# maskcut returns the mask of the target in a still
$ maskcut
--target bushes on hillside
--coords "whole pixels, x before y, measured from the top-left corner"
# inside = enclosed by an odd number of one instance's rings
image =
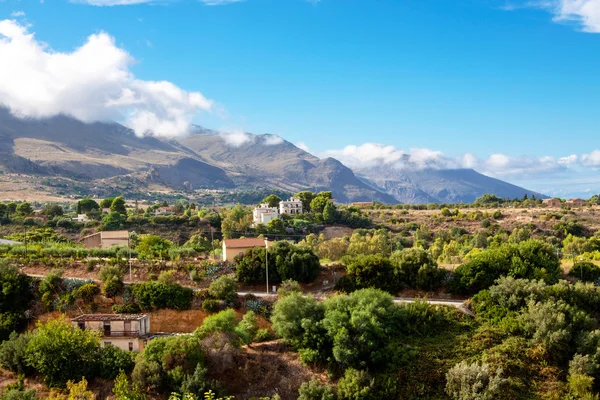
[[[600,267],[592,262],[581,261],[574,264],[570,270],[568,275],[587,282],[598,282],[600,279]]]
[[[449,396],[456,400],[489,400],[497,398],[502,391],[507,382],[502,376],[502,370],[498,371],[493,375],[488,364],[484,363],[481,364],[477,363],[469,364],[463,361],[450,369],[446,376],[446,391]]]
[[[157,281],[152,282],[136,283],[130,287],[130,290],[133,302],[139,305],[142,310],[164,309],[164,308],[180,310],[190,309],[193,298],[193,289],[183,287],[176,284],[169,284]]]
[[[141,388],[157,392],[164,392],[179,391],[182,385],[193,374],[198,366],[203,366],[204,355],[199,342],[192,336],[176,336],[165,338],[158,338],[151,341],[144,349],[139,357],[132,374],[133,383]]]
[[[517,278],[541,279],[549,283],[556,283],[560,275],[560,263],[555,251],[549,244],[535,240],[530,240],[515,244],[504,244],[496,248],[492,248],[475,255],[466,263],[458,267],[455,272],[455,278],[450,288],[454,292],[469,294],[476,293],[493,285],[495,280],[502,276],[509,276]]]
[[[277,283],[290,279],[305,283],[311,282],[318,276],[320,269],[319,257],[309,248],[294,245],[286,241],[280,241],[269,247],[268,252],[269,274],[269,282]],[[253,248],[235,259],[237,277],[240,282],[249,283],[264,283],[266,279],[266,270],[265,249],[261,248]]]
[[[33,293],[31,287],[31,279],[26,275],[21,273],[16,266],[9,265],[6,261],[0,259],[0,342],[8,338],[11,332],[20,328],[24,322],[23,318],[25,311],[29,308],[29,304],[33,299]]]

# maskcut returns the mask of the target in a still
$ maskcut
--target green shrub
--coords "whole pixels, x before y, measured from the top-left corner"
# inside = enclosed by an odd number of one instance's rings
[[[299,395],[298,400],[336,400],[337,397],[335,392],[330,386],[322,384],[314,379],[310,381],[302,383],[299,389]]]
[[[237,298],[237,285],[236,281],[234,277],[230,276],[223,275],[211,283],[209,289],[209,293],[213,298],[226,301],[228,303],[234,302]]]
[[[194,293],[192,289],[183,287],[175,284],[167,284],[160,282],[145,282],[143,283],[137,283],[131,286],[131,293],[134,301],[144,310],[162,309],[166,308],[180,310],[186,310],[191,308]]]
[[[202,306],[203,310],[204,310],[209,313],[215,313],[219,311],[221,307],[221,303],[217,300],[211,299],[207,299],[203,301]]]
[[[590,282],[598,282],[600,278],[600,267],[594,263],[583,261],[575,263],[568,273],[568,275],[579,279],[583,281]]]
[[[346,279],[349,288],[353,290],[365,288],[378,288],[394,294],[400,289],[400,285],[399,281],[394,273],[394,269],[388,258],[378,255],[358,255],[345,260],[347,271]]]
[[[299,283],[293,280],[287,280],[283,282],[282,282],[277,291],[278,296],[280,297],[284,297],[292,293],[302,293],[302,289]]]
[[[97,376],[98,376],[104,379],[113,380],[117,377],[120,371],[124,371],[126,373],[130,373],[133,369],[135,364],[134,359],[134,353],[121,350],[115,346],[108,345],[99,349],[96,361],[97,367]]]
[[[448,289],[455,292],[466,293],[476,293],[493,285],[495,280],[502,276],[511,276],[516,278],[541,279],[549,283],[556,283],[560,276],[560,263],[555,251],[549,244],[534,240],[529,240],[516,244],[504,244],[496,248],[490,248],[475,255],[466,263],[458,267],[455,271],[454,280]]]
[[[26,352],[31,336],[29,333],[17,334],[16,332],[12,332],[8,340],[4,341],[0,346],[0,366],[5,369],[19,375],[24,375],[26,376],[33,372],[29,366],[26,359]]]
[[[129,302],[121,305],[117,304],[116,304],[112,306],[112,309],[115,314],[137,314],[141,312],[140,306],[135,303]]]
[[[312,282],[319,274],[321,268],[318,256],[309,248],[300,246],[294,245],[286,241],[280,241],[269,247],[268,253],[269,265],[269,283],[276,283],[290,279],[305,283]],[[245,283],[264,283],[266,280],[266,271],[265,248],[251,248],[243,255],[235,258],[236,272],[238,280]]]
[[[498,371],[493,376],[488,364],[484,363],[480,364],[478,363],[468,364],[465,360],[450,369],[446,375],[446,392],[452,399],[459,400],[488,400],[496,398],[501,392],[507,381],[502,378],[502,371]]]
[[[99,339],[96,332],[88,330],[82,330],[73,326],[66,320],[61,319],[49,321],[45,324],[40,324],[27,345],[26,356],[27,363],[41,375],[45,383],[52,387],[64,387],[68,380],[77,381],[86,376],[93,376],[91,373],[95,364],[97,351],[99,347]]]

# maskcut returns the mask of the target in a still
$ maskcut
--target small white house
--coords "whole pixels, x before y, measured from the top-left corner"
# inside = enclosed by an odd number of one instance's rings
[[[83,223],[89,222],[90,220],[87,216],[86,214],[78,214],[77,217],[71,219],[74,220],[72,221]]]
[[[293,197],[286,201],[281,201],[279,205],[279,210],[280,214],[294,215],[303,213],[303,205],[301,200]]]
[[[275,219],[279,218],[279,210],[275,207],[269,207],[268,203],[263,203],[254,209],[253,214],[253,221],[255,226],[259,224],[263,224],[267,225],[271,221]]]

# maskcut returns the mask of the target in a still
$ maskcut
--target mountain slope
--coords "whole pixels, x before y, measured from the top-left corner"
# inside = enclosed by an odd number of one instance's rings
[[[427,203],[431,202],[444,203],[471,203],[477,198],[487,193],[494,194],[503,198],[521,198],[526,194],[530,196],[534,195],[539,198],[545,198],[546,196],[491,177],[486,176],[471,169],[425,169],[421,170],[399,169],[389,166],[380,166],[358,170],[357,174],[366,182],[379,189],[395,197],[401,203]]]
[[[157,190],[185,190],[189,192],[198,189],[275,188],[291,192],[303,190],[331,190],[337,200],[342,202],[375,200],[390,203],[397,202],[394,198],[371,187],[357,178],[352,171],[334,159],[320,159],[275,136],[242,134],[245,142],[238,146],[229,142],[226,135],[201,128],[189,136],[175,140],[164,140],[152,137],[137,137],[130,129],[115,123],[97,123],[87,124],[65,116],[37,120],[16,118],[5,109],[0,108],[0,169],[7,172],[41,176],[69,178],[77,182],[84,182],[90,187],[109,186],[125,180],[127,189],[146,190],[149,184]]]
[[[237,139],[237,143],[228,143],[227,136],[216,134],[212,132],[203,131],[177,139],[178,143],[193,151],[205,161],[223,168],[235,182],[241,185],[275,187],[291,192],[306,190],[320,191],[329,189],[338,201],[343,202],[376,200],[387,203],[397,203],[393,197],[369,186],[357,178],[351,170],[338,161],[332,158],[320,159],[282,139],[271,135],[246,135]]]

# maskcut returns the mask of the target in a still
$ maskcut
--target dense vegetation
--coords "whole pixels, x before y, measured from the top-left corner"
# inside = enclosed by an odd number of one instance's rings
[[[546,209],[535,199],[503,200],[486,195],[469,208],[450,206],[396,206],[368,205],[361,209],[334,205],[329,192],[297,194],[307,213],[252,227],[250,208],[239,205],[217,209],[203,208],[187,201],[139,207],[117,197],[98,202],[89,198],[72,205],[46,204],[35,215],[31,203],[0,204],[1,228],[8,238],[24,243],[0,246],[0,366],[14,374],[15,382],[0,394],[1,399],[33,399],[31,380],[55,388],[49,398],[90,398],[98,386],[109,381],[116,399],[166,398],[190,400],[240,394],[241,387],[253,386],[253,395],[305,399],[530,399],[534,398],[597,399],[600,370],[600,330],[597,311],[600,307],[600,226],[594,207]],[[81,330],[62,319],[36,324],[32,320],[45,312],[90,313],[111,310],[116,313],[138,313],[166,309],[201,312],[203,321],[186,334],[154,338],[137,357],[111,346],[101,347],[99,333]],[[268,364],[298,357],[305,375],[298,374],[291,394],[267,383],[258,390],[252,384],[262,380]],[[136,229],[130,236],[131,248],[85,249],[76,240],[99,229]],[[252,248],[229,264],[208,258],[219,256],[222,238],[258,236],[276,241],[267,248]],[[395,304],[393,296],[416,296],[470,298],[462,310],[422,303]],[[263,288],[269,266],[269,282],[278,284],[278,299],[238,296],[237,292],[253,285]],[[29,278],[17,267],[45,269],[43,278]],[[319,290],[329,279],[336,290],[314,296],[302,292]],[[85,271],[98,280],[68,278],[71,271]],[[260,199],[275,207],[283,196],[273,194]],[[75,213],[86,214],[91,221],[80,223],[70,219]],[[267,355],[261,358],[258,343],[275,339],[264,346]],[[131,253],[133,282],[128,282]]]

